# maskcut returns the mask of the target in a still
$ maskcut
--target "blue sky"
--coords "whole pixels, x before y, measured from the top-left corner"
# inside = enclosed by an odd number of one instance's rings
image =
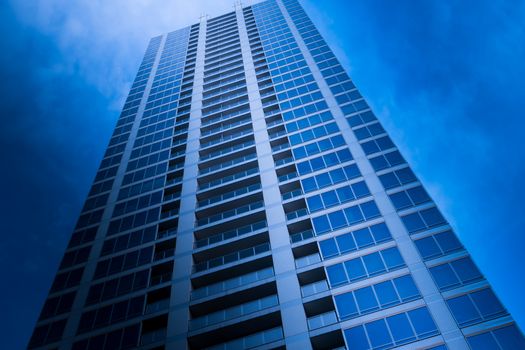
[[[522,143],[525,103],[525,90],[522,82],[525,77],[525,3],[518,1],[380,1],[304,0],[304,5],[370,104],[443,211],[504,303],[523,327],[525,323],[525,298],[520,296],[524,287],[521,256],[525,246],[523,202],[525,170],[525,148]],[[25,346],[93,177],[149,38],[196,22],[203,11],[214,17],[233,9],[233,1],[213,0],[187,2],[142,0],[78,0],[47,0],[37,1],[8,0],[0,3],[0,79],[0,119],[0,146],[2,194],[0,204],[0,267],[4,282],[0,299],[2,349],[20,349]]]

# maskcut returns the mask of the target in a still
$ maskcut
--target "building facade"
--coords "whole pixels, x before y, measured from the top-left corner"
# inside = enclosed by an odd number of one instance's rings
[[[235,11],[152,39],[146,52],[29,343],[30,349],[348,349],[353,350],[376,349],[525,349],[523,335],[381,125],[297,0],[269,0],[250,6],[235,5]]]

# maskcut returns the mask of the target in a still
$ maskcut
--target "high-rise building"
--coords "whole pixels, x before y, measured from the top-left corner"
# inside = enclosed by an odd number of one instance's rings
[[[297,0],[269,0],[245,7],[238,3],[233,12],[151,39],[32,336],[28,348],[53,349],[335,349],[525,349],[523,335],[356,88]]]

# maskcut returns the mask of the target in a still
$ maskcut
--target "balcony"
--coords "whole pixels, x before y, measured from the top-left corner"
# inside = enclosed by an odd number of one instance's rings
[[[237,237],[245,235],[250,233],[259,231],[264,229],[268,226],[265,220],[264,221],[260,221],[256,223],[244,226],[236,229],[230,230],[226,232],[213,235],[206,238],[195,241],[194,248],[199,248],[203,247]]]
[[[338,322],[337,317],[335,311],[331,311],[318,315],[310,317],[307,320],[309,330],[312,330],[324,327]]]
[[[315,253],[310,255],[301,257],[296,259],[295,261],[295,265],[297,269],[298,269],[315,264],[321,262],[321,258],[319,253]]]
[[[196,226],[203,226],[219,221],[223,220],[243,214],[254,210],[259,209],[264,207],[264,201],[258,201],[253,203],[252,203],[233,209],[217,214],[197,220]]]
[[[273,295],[232,307],[192,319],[189,324],[189,329],[192,330],[200,329],[205,327],[240,317],[278,305],[278,299],[277,295]]]
[[[301,287],[301,293],[304,299],[305,296],[306,297],[329,290],[329,288],[328,284],[326,280],[322,280],[313,283],[302,286]]]
[[[199,190],[201,191],[209,188],[214,187],[228,183],[232,182],[233,181],[245,178],[251,175],[258,174],[259,170],[257,167],[248,170],[239,172],[231,175],[226,176],[222,178],[213,180],[199,185]]]
[[[236,288],[256,282],[269,278],[274,277],[274,272],[273,267],[268,267],[261,270],[256,271],[243,275],[226,280],[193,290],[191,294],[191,299],[194,300],[205,298],[209,296],[221,293]]]
[[[253,247],[252,247],[235,252],[206,261],[199,263],[194,265],[193,272],[195,273],[207,270],[244,259],[255,256],[262,253],[270,251],[270,243],[264,243]]]

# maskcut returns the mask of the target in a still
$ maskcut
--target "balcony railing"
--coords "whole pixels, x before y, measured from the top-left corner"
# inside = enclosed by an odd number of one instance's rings
[[[245,156],[221,163],[207,168],[202,169],[200,172],[201,175],[207,174],[213,171],[215,171],[223,169],[240,163],[257,158],[257,154],[253,153]]]
[[[218,151],[212,152],[201,157],[201,161],[203,161],[220,156],[232,153],[232,152],[247,148],[255,144],[255,141],[251,140],[246,142],[222,149]]]
[[[309,284],[305,285],[301,287],[301,293],[303,297],[307,297],[318,293],[326,291],[329,289],[328,284],[326,280],[322,280]]]
[[[202,143],[201,144],[201,149],[207,148],[207,147],[231,140],[248,134],[252,134],[254,130],[250,129],[247,129],[249,130],[245,130],[228,135],[226,135],[208,142]]]
[[[313,254],[296,259],[295,262],[296,268],[300,268],[304,267],[320,262],[321,260],[319,253],[315,253]]]
[[[309,229],[301,232],[290,235],[290,239],[291,243],[295,243],[314,237],[315,235],[313,230]]]
[[[326,326],[336,323],[337,323],[337,317],[335,311],[330,311],[325,313],[311,317],[307,319],[308,327],[311,330],[317,329]]]
[[[236,216],[264,207],[264,201],[259,201],[252,203],[246,205],[217,214],[201,219],[197,220],[197,226],[202,226],[218,221],[226,219],[232,217]]]
[[[197,289],[193,290],[191,294],[191,299],[194,300],[203,298],[223,292],[245,285],[266,279],[274,276],[274,271],[272,267],[269,267],[264,269],[233,278],[213,284]]]
[[[287,173],[289,174],[282,175],[278,177],[279,182],[282,182],[287,181],[294,178],[298,177],[298,174],[295,172],[291,172],[293,173]]]
[[[263,229],[267,227],[267,224],[265,220],[259,222],[232,230],[222,233],[218,234],[196,241],[194,245],[195,248],[199,248],[220,242],[229,239],[233,238],[254,232]]]
[[[254,174],[258,173],[259,169],[257,168],[251,168],[251,169],[233,174],[225,177],[208,182],[201,185],[199,185],[199,190],[202,190],[217,186],[239,179],[247,177]]]
[[[273,295],[256,300],[215,312],[190,320],[189,329],[192,330],[200,329],[211,325],[219,323],[246,315],[272,307],[278,305],[278,300],[277,295]]]
[[[287,212],[286,217],[288,221],[293,220],[306,215],[308,214],[308,210],[304,208],[292,212],[288,213]]]
[[[297,197],[303,195],[303,193],[301,189],[299,189],[285,193],[282,195],[282,199],[283,201]]]
[[[261,254],[270,250],[270,243],[264,243],[253,247],[252,247],[235,252],[206,261],[197,264],[193,267],[194,272],[199,272],[204,271],[209,269],[227,264],[233,262],[248,258],[256,255]]]

